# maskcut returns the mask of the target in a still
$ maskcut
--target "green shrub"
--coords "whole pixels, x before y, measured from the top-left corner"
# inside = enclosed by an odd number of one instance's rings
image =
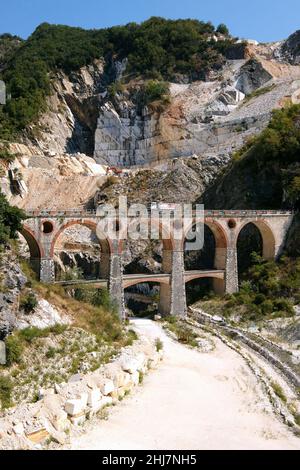
[[[10,239],[16,238],[17,232],[21,230],[22,226],[22,220],[25,219],[25,213],[17,207],[10,206],[5,196],[0,192],[0,245],[5,243]]]
[[[74,298],[78,301],[82,301],[86,298],[85,297],[83,289],[79,288],[76,288],[74,294]]]
[[[19,335],[21,339],[31,344],[34,339],[47,336],[49,334],[49,330],[47,329],[42,329],[32,326],[33,327],[28,327],[19,331]]]
[[[264,294],[260,293],[259,293],[257,294],[256,294],[253,301],[255,305],[259,305],[263,304],[266,299]]]
[[[227,26],[223,23],[222,23],[217,27],[216,32],[217,32],[224,35],[229,35],[229,30]]]
[[[266,299],[261,305],[261,309],[264,315],[265,314],[272,313],[274,309],[274,306],[272,300],[268,299]]]
[[[11,395],[13,388],[13,384],[10,378],[6,376],[2,375],[0,375],[0,396],[1,408],[3,409],[7,408],[12,405],[11,404]]]
[[[294,311],[293,304],[297,302],[300,286],[300,261],[297,259],[292,259],[287,257],[283,257],[277,262],[269,260],[265,260],[257,254],[253,254],[252,258],[254,263],[248,270],[245,275],[248,280],[242,282],[238,293],[234,294],[230,300],[226,301],[225,308],[228,309],[238,306],[243,306],[245,309],[242,314],[244,320],[253,320],[267,318],[294,316]]]
[[[21,361],[23,350],[23,345],[18,335],[13,334],[8,336],[7,336],[5,341],[6,349],[6,355],[7,365],[9,366],[13,364],[14,363],[18,363]]]
[[[300,425],[300,413],[296,413],[294,416],[295,422],[299,427]]]
[[[280,311],[286,312],[288,314],[292,314],[294,313],[293,308],[293,306],[289,299],[282,298],[278,298],[273,300],[273,303],[275,310]]]
[[[57,350],[53,347],[49,347],[49,348],[46,353],[47,354],[45,354],[47,358],[51,358],[55,357],[56,351]]]
[[[138,371],[139,375],[139,384],[141,385],[143,383],[144,379],[144,373],[142,371]]]
[[[135,340],[136,341],[138,338],[138,336],[134,330],[130,329],[129,331],[128,329],[127,335],[127,339],[126,344],[127,346],[131,346]]]
[[[20,305],[21,308],[24,309],[25,313],[29,313],[33,311],[37,307],[38,303],[38,302],[34,293],[30,292],[26,297],[21,300]]]
[[[140,98],[142,105],[146,106],[151,103],[155,101],[160,101],[166,103],[168,102],[169,92],[169,87],[168,83],[164,82],[160,82],[156,80],[150,80],[143,85],[141,92]]]
[[[82,269],[77,267],[72,267],[74,268],[69,268],[63,273],[62,274],[62,280],[69,281],[74,280],[78,280],[83,278],[83,273]]]
[[[168,329],[176,335],[178,341],[184,344],[187,344],[191,346],[196,347],[198,343],[194,340],[197,336],[193,329],[184,323],[180,321],[178,321],[176,317],[169,316],[168,318],[167,316],[168,322]]]
[[[155,345],[157,352],[161,351],[163,348],[163,343],[161,339],[160,338],[156,338],[155,343]]]
[[[113,310],[114,306],[112,301],[108,290],[104,288],[105,289],[97,289],[95,293],[93,295],[91,299],[91,301],[92,305],[97,306],[101,306],[107,309],[108,310]]]
[[[8,149],[4,148],[0,148],[0,160],[5,160],[7,162],[12,162],[14,159],[15,158],[14,155],[11,154]]]
[[[64,324],[56,323],[56,324],[45,329],[47,332],[48,330],[50,334],[51,333],[57,335],[64,333],[67,330],[68,326]]]

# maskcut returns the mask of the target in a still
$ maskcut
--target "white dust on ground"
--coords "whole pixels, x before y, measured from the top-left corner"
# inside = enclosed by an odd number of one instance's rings
[[[271,449],[300,449],[300,441],[273,413],[269,403],[255,377],[239,355],[217,340],[215,351],[208,353],[202,353],[184,346],[170,339],[158,324],[147,320],[134,320],[135,326],[138,332],[154,338],[161,337],[164,343],[165,357],[158,370],[153,371],[145,378],[144,385],[131,396],[125,399],[110,411],[108,420],[100,420],[88,428],[86,433],[79,437],[73,438],[71,442],[71,449],[99,449],[103,450],[126,449]]]

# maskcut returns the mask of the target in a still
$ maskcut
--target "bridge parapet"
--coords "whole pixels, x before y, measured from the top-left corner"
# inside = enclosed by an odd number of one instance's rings
[[[288,217],[294,214],[294,211],[272,210],[203,210],[205,211],[197,210],[192,211],[193,218],[204,214],[204,217],[218,217],[222,218],[235,217],[239,218],[242,217],[248,218],[255,217],[269,217],[284,216]],[[42,210],[34,209],[30,210],[26,210],[26,215],[30,218],[43,218],[48,217],[52,218],[69,217],[102,217],[97,214],[96,210],[83,210],[79,209],[57,210],[46,209]],[[170,213],[170,215],[174,215],[174,210],[170,209],[162,209],[158,210],[158,214]],[[148,207],[148,213],[151,214],[151,209]]]

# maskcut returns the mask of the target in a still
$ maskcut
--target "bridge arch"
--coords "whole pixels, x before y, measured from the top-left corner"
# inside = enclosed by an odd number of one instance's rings
[[[236,235],[235,245],[237,246],[238,239],[244,228],[248,225],[253,224],[258,230],[261,236],[262,242],[262,254],[263,258],[268,259],[274,259],[276,251],[276,243],[274,234],[271,228],[266,220],[262,219],[256,220],[247,220],[243,222],[240,226],[238,231]]]
[[[151,282],[154,283],[170,285],[170,282],[168,277],[160,277],[158,274],[157,277],[153,277],[149,278],[150,277],[145,276],[145,278],[133,279],[124,279],[123,281],[123,285],[124,289],[140,284],[143,284]]]
[[[138,316],[146,316],[155,314],[157,312],[156,308],[149,311],[149,306],[157,303],[158,311],[163,314],[169,313],[170,309],[170,288],[168,279],[160,278],[157,275],[157,278],[130,280],[123,280],[124,296],[126,305]],[[153,294],[132,292],[131,293],[130,288],[139,285],[149,286],[149,290],[151,290],[156,287],[160,290],[154,295],[158,297],[153,299]],[[164,289],[165,287],[167,290],[167,296]],[[147,307],[148,311],[142,307]],[[150,287],[152,284],[152,289]]]
[[[226,232],[220,223],[214,220],[208,219],[203,220],[204,230],[204,238],[209,234],[213,235],[214,249],[214,256],[213,265],[208,268],[225,269],[226,263],[226,252],[228,245],[228,238]],[[202,223],[202,221],[195,220],[186,228],[182,242],[182,248],[185,252],[185,247],[186,239],[188,232],[194,227]],[[206,240],[204,239],[204,245]]]
[[[23,236],[27,243],[29,248],[30,256],[31,259],[39,259],[43,257],[44,255],[44,250],[42,246],[36,237],[34,233],[27,225],[23,224],[22,228],[19,233]]]
[[[160,219],[157,219],[153,218],[149,224],[148,228],[149,230],[150,235],[151,233],[151,226],[152,226],[158,230],[159,237],[159,241],[162,243],[163,249],[164,250],[168,251],[172,251],[174,247],[174,240],[172,232],[172,228],[171,227],[170,233]]]
[[[31,267],[35,273],[38,279],[40,279],[41,258],[43,258],[45,254],[42,244],[41,244],[33,231],[25,224],[24,224],[19,232],[22,236],[26,242],[29,250],[29,260]]]
[[[191,281],[199,279],[209,279],[207,278],[214,279],[219,279],[223,280],[224,278],[224,272],[222,271],[209,271],[206,273],[204,272],[200,274],[198,273],[193,273],[192,271],[190,272],[186,272],[185,275],[185,284],[186,284]]]
[[[89,219],[72,219],[62,224],[54,234],[51,242],[50,251],[50,257],[55,260],[55,253],[58,240],[69,228],[76,226],[86,227],[95,235],[95,239],[92,245],[97,251],[93,254],[91,259],[87,263],[79,257],[75,261],[71,259],[71,266],[75,262],[75,267],[79,261],[79,267],[83,270],[85,277],[99,277],[106,279],[109,277],[111,266],[110,267],[111,259],[111,255],[114,253],[119,252],[122,241],[114,244],[114,241],[103,235],[103,237],[99,238],[99,233],[97,229],[97,222]],[[65,265],[65,261],[64,257],[59,260],[60,256],[57,259],[57,263],[54,267],[54,272],[56,276],[59,273],[62,265]],[[81,251],[86,252],[87,246]],[[76,247],[74,253],[74,260],[76,255]],[[66,264],[70,263],[69,258]]]
[[[225,289],[224,273],[226,266],[226,256],[228,244],[228,239],[225,229],[216,221],[208,218],[203,221],[194,220],[190,225],[188,230],[197,225],[203,223],[204,227],[204,244],[201,250],[187,251],[185,248],[185,238],[183,246],[184,250],[185,282],[185,289],[187,302],[199,300],[212,289],[216,294],[223,294]],[[200,270],[202,273],[195,273]]]
[[[209,218],[205,218],[204,221],[200,220],[195,220],[191,221],[191,223],[187,225],[184,232],[184,236],[182,242],[182,246],[183,248],[188,232],[195,226],[203,223],[205,225],[211,230],[215,238],[216,243],[216,247],[217,246],[221,248],[226,248],[228,244],[228,238],[226,232],[221,224],[215,220]]]
[[[225,287],[225,275],[224,271],[215,271],[199,273],[194,273],[190,271],[185,272],[184,280],[185,284],[186,299],[187,305],[191,305],[208,294],[211,289],[217,294],[223,295]]]
[[[84,226],[88,228],[97,235],[97,223],[89,220],[71,220],[61,226],[55,234],[52,241],[50,249],[50,256],[53,257],[56,243],[61,234],[68,228],[73,226],[78,225]],[[105,253],[109,253],[113,252],[113,245],[112,241],[108,238],[102,239],[100,240],[97,236],[101,250]]]

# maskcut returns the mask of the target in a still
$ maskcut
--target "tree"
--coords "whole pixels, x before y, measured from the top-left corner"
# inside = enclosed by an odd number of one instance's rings
[[[16,232],[21,230],[22,226],[22,220],[25,219],[25,213],[20,209],[14,206],[10,206],[4,194],[0,193],[0,244],[3,244],[8,241],[8,239],[16,237]]]
[[[222,34],[226,36],[229,36],[229,30],[227,26],[223,23],[222,23],[217,27],[216,32]]]

